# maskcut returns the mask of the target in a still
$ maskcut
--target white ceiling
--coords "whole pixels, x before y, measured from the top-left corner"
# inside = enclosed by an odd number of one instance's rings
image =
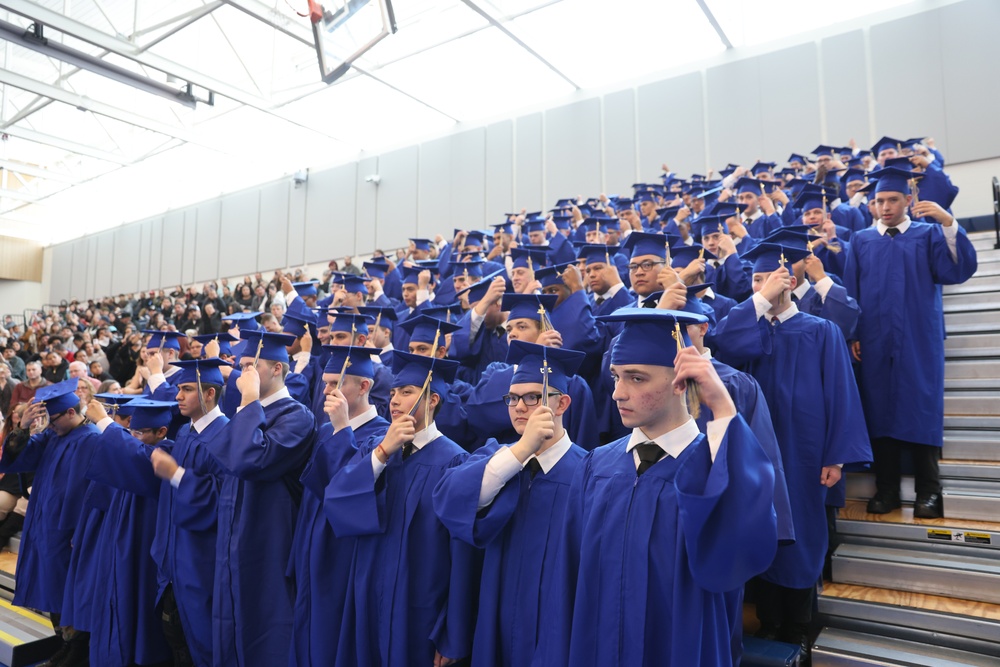
[[[459,123],[474,123],[565,98],[576,91],[611,86],[714,56],[729,47],[753,46],[910,2],[901,0],[675,0],[393,0],[398,30],[356,62],[356,68],[331,86],[321,83],[309,22],[295,13],[306,11],[306,0],[0,0],[0,19],[26,30],[34,17],[44,20],[46,37],[162,83],[170,72],[202,85],[193,90],[199,98],[215,92],[214,106],[200,103],[193,109],[0,39],[0,82],[0,161],[0,233],[48,242],[71,238],[277,178],[307,166],[331,164],[447,131]],[[91,32],[87,39],[134,55],[125,58],[73,36]]]

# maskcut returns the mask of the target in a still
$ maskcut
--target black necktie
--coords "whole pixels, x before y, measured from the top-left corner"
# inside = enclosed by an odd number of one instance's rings
[[[596,305],[600,305],[605,301],[605,297],[601,296],[597,296],[595,299],[595,303]]]
[[[886,230],[886,234],[893,238],[898,235],[901,231],[897,228],[893,227],[891,228],[887,228]]]
[[[532,479],[542,470],[540,463],[537,458],[532,458],[526,463],[525,467],[529,472]]]
[[[415,445],[411,442],[404,444],[402,451],[402,459],[405,460],[410,456],[416,451]]]
[[[655,443],[651,442],[647,442],[636,445],[635,449],[640,461],[637,471],[637,475],[641,475],[645,472],[663,457],[665,453],[661,447]]]

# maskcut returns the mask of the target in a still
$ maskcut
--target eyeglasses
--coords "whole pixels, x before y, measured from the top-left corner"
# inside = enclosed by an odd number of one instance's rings
[[[127,429],[130,434],[136,438],[140,438],[144,435],[153,432],[153,429],[149,428],[143,429]]]
[[[630,273],[634,273],[641,269],[643,272],[647,272],[651,270],[656,266],[661,265],[665,265],[666,261],[652,261],[648,260],[637,264],[633,263],[628,264],[627,267]]]
[[[523,395],[512,394],[508,393],[502,397],[504,402],[509,407],[517,406],[518,402],[523,401],[526,407],[533,407],[538,405],[542,397],[542,393],[531,393]],[[560,395],[560,392],[551,392],[547,395],[551,397]]]

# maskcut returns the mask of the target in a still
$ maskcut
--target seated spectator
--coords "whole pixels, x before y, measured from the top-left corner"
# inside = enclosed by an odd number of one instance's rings
[[[49,383],[59,383],[67,378],[69,363],[57,352],[53,350],[42,354],[42,375]]]
[[[10,367],[6,362],[0,361],[0,417],[6,417],[10,411],[14,387],[19,384],[17,380],[12,378]]]
[[[28,379],[25,373],[25,363],[23,359],[18,356],[18,350],[21,346],[17,340],[12,340],[3,351],[3,358],[9,365],[11,369],[11,376],[20,381]]]
[[[91,377],[102,383],[113,379],[110,374],[104,371],[101,362],[95,359],[89,362],[89,370]]]
[[[78,378],[86,381],[90,384],[92,389],[95,390],[100,386],[100,380],[90,377],[87,365],[81,361],[74,361],[68,365],[68,373],[70,378]],[[80,384],[84,384],[82,381]]]

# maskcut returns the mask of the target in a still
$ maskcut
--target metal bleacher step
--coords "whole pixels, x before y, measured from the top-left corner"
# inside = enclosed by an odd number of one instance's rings
[[[852,499],[848,501],[837,517],[837,534],[839,543],[894,547],[939,553],[961,553],[992,552],[995,557],[1000,557],[1000,523],[994,521],[972,520],[949,516],[938,519],[919,519],[914,517],[912,508],[907,506],[882,515],[867,514],[865,501]]]
[[[945,352],[945,357],[946,361],[969,359],[982,359],[986,360],[995,359],[1000,359],[1000,345],[996,345],[992,347],[946,347]]]
[[[964,283],[956,285],[947,285],[943,287],[943,294],[958,294],[983,293],[1000,291],[1000,275],[993,274],[991,270],[986,272],[981,273],[977,271],[975,275]]]
[[[927,644],[988,655],[1000,655],[1000,605],[894,590],[826,582],[818,599],[818,608],[823,626],[904,640],[925,641],[930,633],[933,637]]]
[[[989,293],[961,294],[945,294],[943,297],[943,311],[947,314],[955,312],[969,312],[992,311],[1000,309],[1000,293],[994,292]]]
[[[943,488],[945,516],[950,516],[948,494],[963,494],[971,499],[982,497],[992,500],[992,496],[1000,492],[1000,479],[996,478],[1000,470],[1000,464],[994,461],[960,461],[942,460],[940,464],[941,483]],[[846,475],[846,498],[856,500],[866,500],[874,496],[876,490],[874,473],[869,472],[853,472]],[[903,475],[901,481],[901,497],[904,503],[911,503],[915,500],[914,481],[912,475]],[[991,520],[1000,519],[1000,513],[986,519]]]
[[[944,397],[944,404],[945,414],[952,415],[974,415],[991,416],[1000,415],[1000,396],[994,391],[965,391],[963,392],[946,393]]]
[[[996,491],[980,490],[946,489],[942,492],[946,515],[950,517],[978,520],[994,520],[1000,516],[1000,487]]]
[[[991,348],[1000,347],[1000,335],[991,333],[986,333],[982,334],[966,334],[949,336],[945,341],[945,349],[974,348]]]
[[[16,569],[17,555],[5,550],[0,553],[0,664],[9,667],[23,667],[34,664],[51,656],[58,648],[61,642],[56,636],[47,616],[11,604],[15,585],[14,573]]]
[[[971,430],[1000,431],[1000,417],[992,416],[978,416],[956,415],[944,414],[944,427],[946,431],[952,429]]]
[[[842,583],[951,597],[1000,605],[1000,560],[992,550],[974,551],[974,554],[917,550],[909,547],[905,548],[846,543],[838,546],[831,557],[833,582]]]
[[[945,366],[945,381],[957,379],[987,379],[1000,381],[1000,360],[984,361],[958,360],[954,361],[949,361]]]
[[[825,627],[814,643],[812,653],[812,666],[817,667],[891,666],[910,667],[996,667],[997,658],[989,656],[917,642],[871,635],[864,633]]]
[[[1000,462],[1000,433],[992,433],[985,431],[971,431],[947,430],[944,435],[943,456],[948,459]]]
[[[21,541],[21,533],[18,533],[10,539],[8,543],[7,548],[11,553],[15,554],[19,554],[19,548]]]
[[[970,333],[979,333],[1000,332],[1000,310],[967,313],[959,312],[951,312],[946,319],[946,330],[949,336],[957,334]]]

